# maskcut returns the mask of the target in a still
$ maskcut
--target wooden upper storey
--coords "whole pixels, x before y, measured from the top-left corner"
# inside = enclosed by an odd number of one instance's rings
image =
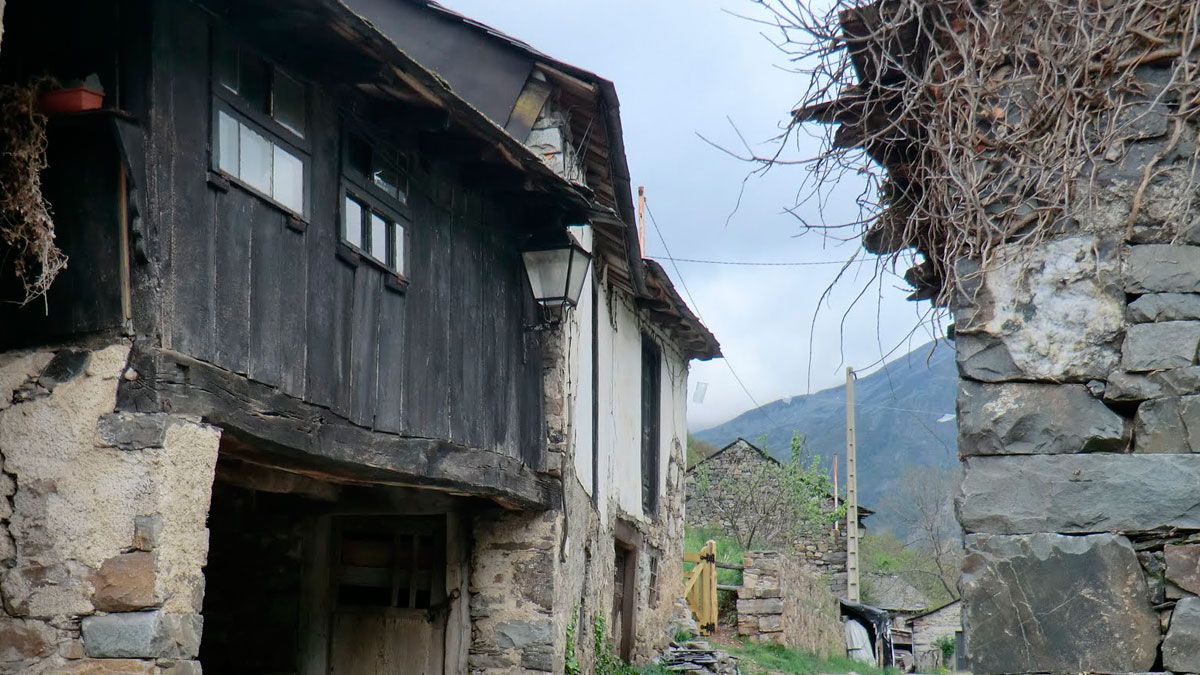
[[[52,118],[46,192],[55,210],[60,243],[72,260],[44,306],[0,309],[0,341],[9,347],[97,333],[134,336],[141,379],[124,385],[123,407],[196,412],[231,429],[244,453],[347,480],[419,482],[529,505],[547,502],[545,487],[530,472],[543,461],[541,355],[527,327],[533,311],[519,252],[532,233],[561,230],[587,203],[523,147],[445,91],[445,87],[336,3],[302,0],[292,3],[161,0],[106,0],[65,15],[48,3],[9,1],[0,82],[22,82],[46,72],[64,81],[96,73],[106,89],[105,111]]]

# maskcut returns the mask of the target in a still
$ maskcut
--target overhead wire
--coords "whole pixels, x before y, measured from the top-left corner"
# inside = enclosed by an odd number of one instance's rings
[[[702,322],[705,321],[699,306],[692,295],[675,258],[671,255],[669,247],[653,213],[648,200],[646,200],[646,211],[664,250],[668,255],[664,257],[671,262],[683,290],[690,304],[691,308]],[[722,360],[739,386],[756,408],[761,410],[774,426],[779,427],[783,426],[769,413],[750,391],[734,368],[728,356],[723,354]]]

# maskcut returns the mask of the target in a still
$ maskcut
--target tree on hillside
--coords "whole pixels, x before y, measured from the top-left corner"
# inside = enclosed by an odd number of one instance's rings
[[[886,504],[895,514],[898,521],[907,526],[908,536],[904,544],[925,553],[926,569],[911,572],[923,574],[932,579],[953,599],[958,597],[957,586],[963,555],[961,532],[953,511],[953,496],[959,481],[958,472],[952,469],[932,467],[917,467],[907,470],[900,480],[898,488]]]
[[[687,442],[687,454],[686,458],[688,467],[692,467],[717,452],[718,448],[710,443],[699,439],[688,433]]]
[[[830,511],[827,504],[832,488],[830,477],[821,469],[818,456],[808,460],[802,436],[797,433],[792,436],[790,459],[784,462],[769,460],[757,462],[742,471],[713,475],[704,464],[698,468],[697,489],[707,491],[712,495],[712,518],[732,535],[744,549],[767,545],[785,547],[804,535],[829,526],[844,515],[844,510]]]

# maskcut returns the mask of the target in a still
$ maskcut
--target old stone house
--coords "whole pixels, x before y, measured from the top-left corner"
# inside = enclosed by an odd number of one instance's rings
[[[688,468],[686,480],[687,507],[686,518],[689,525],[714,528],[728,532],[748,526],[746,522],[737,522],[738,507],[732,500],[733,496],[712,487],[726,476],[736,480],[756,481],[764,463],[779,465],[778,461],[767,452],[740,437],[701,461]],[[845,597],[847,585],[847,547],[844,524],[839,523],[834,527],[803,535],[790,541],[773,541],[769,535],[762,545],[792,552],[802,559],[805,567],[823,576],[835,597]],[[875,512],[860,505],[859,510],[859,525],[865,529],[864,520]],[[835,495],[828,495],[826,509],[831,513],[835,510]]]
[[[9,0],[4,8],[0,85],[23,85],[46,73],[65,83],[94,74],[105,90],[101,109],[51,115],[46,127],[50,168],[41,177],[59,245],[70,260],[43,304],[0,306],[0,559],[0,672],[130,672],[453,673],[561,672],[569,650],[589,668],[597,628],[626,657],[642,661],[667,640],[666,624],[680,587],[687,368],[691,359],[718,356],[718,344],[677,295],[663,270],[638,251],[614,85],[426,2],[108,0],[79,4]],[[20,290],[10,268],[0,268],[0,290],[7,300]],[[474,91],[457,78],[482,78]]]
[[[954,670],[962,670],[966,666],[961,614],[962,604],[961,600],[955,600],[939,607],[928,610],[910,617],[907,622],[912,634],[912,644],[916,668],[920,671],[929,671],[944,667]],[[951,640],[954,646],[953,655],[948,662],[944,657],[940,642],[944,640]]]

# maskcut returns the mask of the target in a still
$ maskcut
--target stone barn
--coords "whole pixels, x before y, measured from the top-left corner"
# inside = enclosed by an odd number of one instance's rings
[[[686,508],[686,521],[691,526],[712,528],[731,533],[736,528],[748,527],[748,523],[738,521],[738,507],[730,501],[730,496],[710,487],[721,477],[752,481],[756,479],[764,463],[778,465],[779,461],[765,451],[744,439],[739,438],[688,469],[686,480],[687,497]],[[833,527],[782,542],[770,535],[758,546],[792,552],[801,558],[805,567],[817,573],[827,580],[831,591],[836,597],[845,597],[847,590],[847,541],[842,523],[836,523]],[[860,528],[865,528],[864,520],[875,512],[860,505],[859,510]],[[835,496],[829,495],[825,505],[831,514],[836,507]]]

